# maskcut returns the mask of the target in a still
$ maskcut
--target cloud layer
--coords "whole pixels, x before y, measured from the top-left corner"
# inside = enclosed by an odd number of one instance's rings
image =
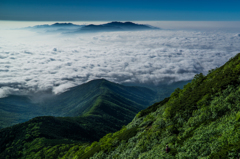
[[[159,84],[187,80],[192,79],[196,73],[202,72],[205,74],[211,69],[221,66],[232,57],[240,51],[240,38],[239,33],[234,32],[198,31],[157,30],[147,31],[125,32],[111,32],[88,34],[69,35],[51,34],[40,34],[24,30],[0,30],[0,98],[12,94],[26,94],[34,92],[48,91],[56,94],[64,91],[71,87],[81,84],[94,79],[103,78],[114,82],[121,83]]]

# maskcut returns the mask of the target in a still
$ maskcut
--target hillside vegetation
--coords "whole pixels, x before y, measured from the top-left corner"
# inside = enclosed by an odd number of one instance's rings
[[[125,159],[134,159],[183,158],[236,158],[240,156],[240,76],[240,53],[221,67],[210,71],[206,77],[202,74],[197,74],[190,84],[185,85],[183,89],[176,89],[169,98],[166,98],[162,101],[151,106],[146,109],[139,112],[132,122],[115,133],[110,133],[103,137],[98,142],[94,142],[90,145],[74,146],[68,150],[66,154],[62,157],[66,159],[73,158],[86,159],[84,158],[103,159],[110,159],[114,158]],[[167,154],[165,150],[167,143],[171,150]]]
[[[64,153],[60,153],[59,144],[65,144],[60,149],[65,151],[71,144],[76,145],[81,145],[84,143],[90,143],[98,140],[106,134],[112,132],[119,130],[122,126],[128,124],[140,110],[144,109],[153,102],[157,95],[157,93],[149,89],[141,87],[130,87],[117,84],[102,79],[100,80],[94,80],[80,86],[74,88],[41,104],[45,105],[44,109],[49,109],[49,114],[58,114],[65,117],[42,116],[34,118],[26,122],[9,127],[0,130],[0,158],[35,158],[32,156],[37,156],[37,158],[44,158],[45,156],[51,156],[55,159],[58,155],[62,156]],[[19,103],[16,108],[21,107],[22,103],[23,107],[26,111],[28,106],[32,109],[31,105],[25,105],[27,100],[22,100],[25,102]],[[17,105],[11,100],[12,107]],[[11,99],[18,99],[16,96]],[[11,109],[10,114],[15,110]],[[2,105],[2,109],[5,109],[4,105]],[[21,110],[17,112],[21,115]],[[58,150],[55,151],[56,145]],[[27,99],[23,97],[20,99]],[[41,112],[45,112],[42,109]]]

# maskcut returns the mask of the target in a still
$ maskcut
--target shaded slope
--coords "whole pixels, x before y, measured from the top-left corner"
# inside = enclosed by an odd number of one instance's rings
[[[39,107],[35,107],[33,103],[31,101],[27,96],[17,96],[11,95],[11,96],[4,98],[0,98],[0,129],[4,127],[5,127],[19,123],[24,122],[34,117],[41,115]]]
[[[0,130],[0,143],[1,147],[0,158],[19,158],[25,155],[24,159],[31,153],[35,152],[42,149],[43,147],[52,146],[59,144],[79,144],[85,142],[90,142],[95,140],[99,138],[104,133],[108,132],[110,130],[103,130],[102,127],[104,123],[105,125],[105,120],[101,118],[97,119],[85,118],[77,117],[79,118],[59,118],[48,116],[50,117],[44,116],[46,117],[37,117],[27,122],[16,125],[12,127],[7,128]],[[88,126],[84,124],[93,124]],[[96,130],[92,129],[93,125]]]
[[[240,53],[221,67],[210,71],[207,76],[200,74],[196,75],[193,81],[189,84],[185,85],[183,89],[177,89],[172,93],[170,97],[163,100],[140,112],[130,124],[115,133],[106,135],[99,142],[95,142],[89,147],[80,146],[78,150],[70,149],[66,155],[62,158],[74,157],[82,159],[91,157],[99,159],[122,158],[130,159],[137,158],[147,159],[152,158],[234,158],[239,157],[240,151],[240,100]],[[167,154],[165,150],[167,143],[171,150]]]

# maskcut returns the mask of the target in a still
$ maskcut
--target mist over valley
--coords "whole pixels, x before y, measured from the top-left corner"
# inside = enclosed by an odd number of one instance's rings
[[[209,70],[214,69],[222,65],[237,53],[238,53],[240,48],[239,43],[240,42],[239,33],[233,29],[231,31],[221,30],[217,31],[207,28],[208,22],[202,30],[196,29],[166,29],[166,23],[163,22],[164,29],[145,30],[137,31],[119,31],[111,30],[107,32],[101,30],[93,33],[75,34],[63,34],[68,30],[90,25],[86,24],[62,23],[40,24],[36,25],[32,22],[32,27],[17,27],[2,28],[0,36],[0,73],[0,97],[6,97],[10,95],[51,94],[57,94],[62,93],[72,87],[77,86],[92,80],[103,78],[110,81],[121,84],[154,87],[159,85],[191,80],[195,74],[200,73],[207,74]],[[31,28],[62,28],[57,31],[46,30],[39,31]],[[21,26],[26,26],[28,22],[15,22]],[[162,28],[160,23],[153,23],[150,25],[158,24],[157,27]],[[99,21],[96,26],[103,26]],[[143,25],[148,22],[142,22]],[[171,28],[172,24],[167,27]]]

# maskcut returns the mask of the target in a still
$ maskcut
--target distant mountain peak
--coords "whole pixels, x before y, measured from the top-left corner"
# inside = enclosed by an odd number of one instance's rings
[[[92,24],[91,24],[84,26],[79,30],[82,32],[90,32],[107,31],[127,31],[144,30],[150,30],[161,29],[159,28],[150,26],[150,25],[139,24],[128,21],[126,22],[113,21],[105,24],[96,25]]]
[[[71,23],[61,23],[57,22],[53,24],[48,24],[38,25],[30,27],[26,27],[28,28],[39,29],[43,28],[41,29],[48,28],[53,28],[64,27],[68,28],[66,27],[72,27],[70,28],[75,27],[81,27],[81,25],[79,25]]]
[[[52,26],[74,26],[72,25],[76,26],[78,25],[71,23],[57,23],[59,22],[52,24]]]
[[[82,25],[75,24],[68,22],[70,23],[61,23],[57,22],[53,24],[47,24],[32,26],[27,27],[27,29],[38,29],[42,31],[49,32],[53,32],[72,33],[82,33],[101,32],[121,31],[132,31],[151,30],[156,30],[161,28],[154,27],[146,24],[139,24],[128,21],[127,22],[113,21],[108,23],[97,25],[96,24]]]
[[[125,22],[113,21],[106,24],[127,24],[138,25],[134,23],[129,21]]]

